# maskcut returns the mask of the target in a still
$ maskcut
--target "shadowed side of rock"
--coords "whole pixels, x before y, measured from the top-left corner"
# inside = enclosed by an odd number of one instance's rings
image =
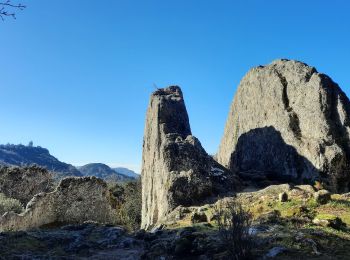
[[[202,147],[198,139],[191,135],[191,131],[188,117],[181,89],[175,85],[167,88],[158,90],[152,94],[147,112],[143,148],[142,177],[142,228],[149,228],[162,220],[171,210],[180,205],[188,206],[197,204],[202,202],[209,197],[222,192],[233,191],[237,182],[236,177],[212,159],[205,151]]]
[[[316,69],[300,62],[288,60],[277,60],[269,65],[256,67],[249,71],[242,80],[235,95],[227,121],[224,133],[217,156],[218,162],[232,170],[240,170],[250,164],[250,170],[272,169],[278,174],[285,176],[289,175],[293,178],[297,177],[298,181],[309,180],[307,181],[320,180],[328,188],[335,191],[348,191],[350,187],[350,171],[349,167],[350,157],[350,138],[350,102],[339,86],[327,76],[316,71]],[[250,145],[238,145],[240,139],[243,134],[246,143],[249,136],[258,137],[245,134],[256,129],[260,129],[272,126],[280,135],[283,141],[279,144],[285,144],[294,147],[297,153],[306,160],[302,163],[289,163],[283,159],[266,162],[263,158],[276,156],[275,152],[281,150],[285,153],[286,146],[252,151]],[[269,142],[268,138],[261,142]]]
[[[281,136],[281,133],[271,126],[267,127],[253,129],[241,135],[238,140],[235,151],[232,156],[232,161],[234,161],[235,171],[240,173],[241,178],[249,182],[253,182],[255,185],[264,187],[270,184],[285,183],[289,183],[291,182],[298,183],[302,182],[301,176],[306,170],[308,174],[303,177],[311,179],[311,178],[318,175],[318,171],[305,157],[301,156],[293,146],[286,144]]]
[[[9,211],[0,217],[0,231],[5,231],[26,230],[39,227],[47,224],[56,223],[82,223],[85,221],[95,221],[101,223],[113,223],[113,211],[109,203],[107,186],[105,182],[95,177],[72,178],[64,178],[55,190],[49,193],[40,193],[34,196],[32,200],[27,205],[25,212],[18,214]]]

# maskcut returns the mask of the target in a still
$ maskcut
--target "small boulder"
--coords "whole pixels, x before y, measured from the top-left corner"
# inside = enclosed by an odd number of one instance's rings
[[[314,193],[314,197],[317,203],[322,204],[327,204],[331,199],[331,193],[329,191],[325,190],[320,190]]]
[[[301,190],[307,193],[313,194],[315,191],[314,187],[310,186],[312,185],[307,185],[306,184],[302,185],[297,185],[293,188]]]
[[[346,193],[345,193],[341,195],[340,194],[340,199],[346,200],[350,200],[350,192]]]
[[[292,190],[288,193],[289,197],[292,198],[290,197],[301,199],[308,199],[313,196],[313,194],[317,191],[310,185],[295,185]]]
[[[276,246],[278,247],[274,247],[269,250],[266,255],[265,258],[274,258],[280,254],[286,251],[287,249],[284,247]]]
[[[283,192],[279,194],[279,201],[282,202],[287,202],[288,200],[288,194],[285,192]]]
[[[339,217],[332,215],[328,215],[324,216],[320,216],[316,217],[313,221],[313,224],[320,226],[326,227],[330,227],[336,229],[336,230],[340,230],[346,227],[346,223],[343,222]]]
[[[328,227],[329,225],[329,221],[327,220],[315,218],[313,221],[313,225],[314,224],[318,226]]]

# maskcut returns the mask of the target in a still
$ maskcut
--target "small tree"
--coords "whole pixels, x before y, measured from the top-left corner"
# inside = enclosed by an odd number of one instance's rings
[[[141,220],[141,180],[131,181],[126,183],[120,184],[116,183],[110,188],[110,192],[112,196],[111,201],[112,206],[116,209],[116,220],[118,224],[122,225],[128,229],[134,231],[140,228]]]
[[[250,232],[250,229],[252,221],[252,216],[250,212],[245,210],[242,206],[240,202],[238,202],[236,198],[229,201],[218,203],[215,209],[216,219],[218,226],[220,239],[227,249],[231,259],[238,260],[251,259],[251,252],[253,245],[253,238]]]

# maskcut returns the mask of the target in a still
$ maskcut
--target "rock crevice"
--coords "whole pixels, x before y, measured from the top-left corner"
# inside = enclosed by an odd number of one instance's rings
[[[290,105],[288,94],[288,83],[285,77],[280,73],[276,70],[276,73],[280,79],[281,83],[283,87],[282,95],[282,99],[284,106],[284,107],[288,114],[289,120],[289,127],[294,134],[295,137],[300,140],[302,136],[301,133],[299,118],[298,116]]]

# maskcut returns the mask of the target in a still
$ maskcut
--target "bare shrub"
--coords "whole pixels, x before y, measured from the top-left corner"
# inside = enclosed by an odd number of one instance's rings
[[[251,225],[252,221],[252,216],[250,212],[245,210],[242,206],[240,202],[239,203],[235,197],[235,199],[219,203],[215,208],[215,213],[216,219],[218,226],[220,239],[227,249],[230,255],[230,259],[240,260],[247,259],[251,259],[251,253],[253,245],[253,237],[250,232]]]

